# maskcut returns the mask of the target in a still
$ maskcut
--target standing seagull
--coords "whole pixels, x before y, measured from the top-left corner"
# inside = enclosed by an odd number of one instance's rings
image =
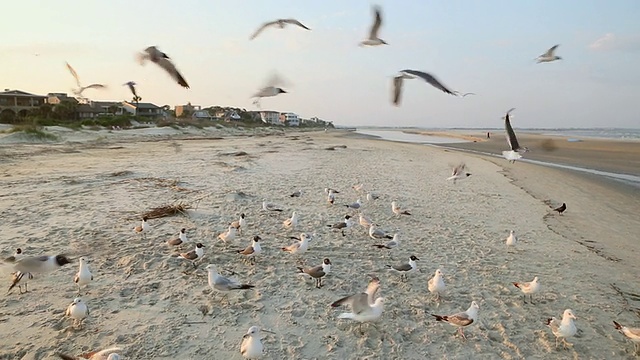
[[[186,230],[187,229],[183,228],[180,230],[179,237],[177,238],[173,238],[167,241],[167,244],[172,245],[179,245],[183,243],[186,243],[188,239],[187,240]]]
[[[566,203],[563,203],[560,207],[556,208],[553,209],[553,210],[558,212],[561,216],[562,214],[566,209],[567,208]]]
[[[224,277],[218,273],[216,267],[212,264],[210,264],[205,267],[208,271],[208,283],[211,288],[215,291],[220,292],[226,292],[234,290],[244,290],[254,288],[253,285],[246,284],[242,284],[236,281],[229,278]]]
[[[472,301],[471,305],[466,311],[462,312],[452,315],[438,315],[432,314],[432,316],[436,318],[436,321],[446,322],[458,328],[457,332],[466,340],[466,336],[464,335],[463,328],[472,324],[477,321],[479,308],[478,304],[474,301]]]
[[[392,211],[396,216],[407,215],[411,215],[411,214],[408,210],[404,210],[394,201],[392,201]]]
[[[240,219],[230,223],[230,226],[234,227],[241,235],[243,229],[246,228],[246,223],[245,214],[241,212]]]
[[[385,238],[389,239],[393,239],[393,236],[387,234],[382,230],[378,229],[373,223],[369,227],[369,236],[373,239],[381,239]]]
[[[243,337],[241,343],[240,352],[243,357],[247,359],[258,359],[262,358],[264,348],[260,336],[260,328],[257,326],[251,326]],[[273,333],[273,332],[265,330],[261,330],[268,333]]]
[[[571,309],[566,309],[563,314],[562,320],[560,321],[554,317],[547,319],[546,325],[549,327],[556,338],[556,349],[558,346],[558,340],[562,340],[564,348],[566,349],[568,345],[572,345],[566,341],[567,338],[575,336],[577,332],[577,329],[574,322],[577,319],[573,313]]]
[[[440,300],[440,295],[444,292],[446,287],[443,278],[443,274],[441,270],[437,268],[434,275],[428,282],[428,291],[436,296],[436,300]]]
[[[391,254],[391,250],[392,250],[399,247],[399,237],[397,233],[393,235],[393,239],[389,241],[384,244],[373,244],[372,246],[376,247],[379,249],[388,249],[389,251],[389,255]]]
[[[282,247],[281,250],[293,254],[300,255],[306,252],[309,242],[309,237],[310,236],[305,233],[301,233],[300,236],[300,241],[292,244],[286,247]]]
[[[79,258],[79,269],[78,273],[74,276],[74,281],[78,286],[78,295],[81,291],[81,287],[89,284],[93,280],[93,276],[89,269],[87,262],[85,258]]]
[[[557,60],[561,60],[562,58],[558,56],[554,55],[555,50],[556,50],[559,45],[560,44],[558,44],[548,49],[548,51],[536,58],[537,62],[537,63],[550,62]]]
[[[414,79],[416,76],[421,78],[431,85],[440,90],[448,94],[452,95],[457,96],[455,92],[451,91],[432,75],[421,71],[407,69],[400,71],[400,75],[395,76],[393,80],[393,104],[399,107],[402,90],[404,79]]]
[[[299,217],[298,216],[295,210],[294,212],[293,210],[291,218],[287,219],[284,221],[283,222],[283,227],[287,229],[293,229],[297,226]]]
[[[291,19],[279,19],[271,22],[267,22],[262,25],[251,35],[250,40],[254,39],[265,29],[269,27],[276,27],[280,29],[284,29],[288,24],[295,25],[307,30],[311,30],[300,22],[298,20],[290,18]]]
[[[198,267],[196,265],[196,261],[200,259],[204,256],[204,247],[202,243],[197,243],[195,249],[185,253],[181,253],[180,252],[179,257],[183,258],[183,259],[191,261],[194,267]]]
[[[381,13],[381,9],[378,5],[373,7],[374,15],[374,22],[370,30],[368,38],[360,42],[358,46],[376,46],[384,44],[389,45],[386,42],[378,37],[378,33],[382,23]]]
[[[257,236],[254,236],[252,240],[252,244],[246,247],[245,249],[241,250],[237,250],[235,251],[245,257],[245,259],[249,259],[250,263],[255,263],[255,256],[261,252],[261,247],[260,243],[261,237],[256,235]]]
[[[518,240],[518,239],[514,231],[510,229],[510,233],[506,240],[506,244],[508,248],[511,247],[515,246]]]
[[[188,84],[184,78],[179,72],[171,61],[168,55],[158,50],[156,46],[150,46],[144,50],[144,53],[138,53],[138,59],[141,65],[144,65],[146,60],[149,60],[155,63],[165,70],[177,83],[185,88],[189,88]]]
[[[65,63],[68,69],[74,78],[75,78],[78,89],[73,90],[74,94],[80,97],[82,97],[82,93],[87,89],[105,89],[106,87],[105,85],[101,84],[93,84],[86,86],[83,87],[80,82],[79,77],[76,72],[73,68],[69,63]]]
[[[532,298],[533,294],[539,292],[539,291],[541,287],[538,281],[538,277],[537,276],[530,282],[513,282],[513,285],[521,290],[523,294],[523,301],[526,305],[526,295],[528,294],[530,298],[530,303],[533,304],[533,300]]]
[[[414,272],[417,270],[417,266],[416,261],[420,259],[413,255],[411,255],[408,263],[404,263],[399,265],[386,265],[389,271],[390,270],[400,273],[402,279],[405,281],[407,280],[407,274],[410,273]]]
[[[79,296],[73,300],[73,301],[68,307],[65,313],[66,316],[71,318],[74,322],[74,326],[78,325],[78,326],[82,327],[82,322],[89,314],[89,310],[87,306]]]
[[[54,354],[64,360],[79,360],[80,358],[84,359],[95,360],[120,360],[120,355],[115,352],[123,350],[117,346],[112,348],[106,349],[99,351],[95,351],[80,355],[80,357],[78,358],[67,354],[59,353]]]
[[[502,151],[503,156],[512,163],[521,158],[520,151],[527,152],[528,148],[520,146],[517,139],[514,131],[510,123],[509,114],[516,108],[511,108],[506,114],[504,120],[505,120],[506,138],[511,150],[509,151]]]
[[[133,95],[133,101],[137,103],[138,102],[142,100],[142,98],[138,96],[136,90],[135,86],[137,85],[134,81],[130,81],[122,85],[124,86],[128,86]]]
[[[322,281],[323,277],[329,273],[331,269],[331,262],[329,258],[325,258],[322,264],[320,265],[309,268],[298,267],[299,275],[305,275],[315,279],[316,281],[316,288],[322,288]]]
[[[472,174],[467,172],[466,171],[466,166],[464,163],[460,163],[460,164],[454,167],[452,172],[452,176],[446,179],[449,180],[453,180],[454,185],[455,184],[457,180],[461,180],[466,178],[470,176]]]
[[[147,217],[143,217],[141,223],[141,225],[137,226],[134,227],[134,231],[139,234],[146,238],[146,232],[148,232],[149,228],[149,226],[147,222],[148,218]]]

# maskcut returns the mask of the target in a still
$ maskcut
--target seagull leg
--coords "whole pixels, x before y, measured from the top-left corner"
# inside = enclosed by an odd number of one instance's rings
[[[523,303],[526,304],[527,304],[526,299],[526,294],[523,294]]]
[[[533,304],[531,305],[535,304],[533,301],[533,296],[534,295],[530,294],[530,304]]]
[[[556,342],[555,347],[557,350],[558,347],[558,343],[559,339],[560,338],[556,337]]]
[[[460,334],[465,341],[467,340],[462,327],[461,327],[458,329]]]

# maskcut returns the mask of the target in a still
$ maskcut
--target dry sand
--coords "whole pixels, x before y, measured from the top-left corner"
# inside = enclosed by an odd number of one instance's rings
[[[76,353],[120,345],[125,359],[240,359],[239,342],[249,326],[256,325],[275,332],[265,336],[266,359],[535,359],[560,358],[590,359],[631,358],[632,347],[613,327],[612,320],[638,326],[637,279],[639,268],[637,243],[639,200],[581,177],[562,178],[557,170],[424,146],[350,137],[341,132],[290,133],[248,137],[213,131],[201,136],[224,138],[215,140],[180,140],[190,134],[150,140],[148,135],[129,136],[119,135],[101,139],[75,134],[74,142],[36,145],[14,144],[0,146],[0,207],[2,211],[0,249],[6,257],[18,246],[35,255],[65,252],[88,257],[95,279],[84,298],[92,312],[83,330],[71,330],[62,313],[77,294],[73,278],[78,262],[29,282],[32,292],[19,296],[16,291],[0,297],[0,359],[51,359],[55,350]],[[343,310],[328,307],[340,297],[365,290],[369,273],[381,278],[381,295],[387,299],[379,329],[366,324],[364,337],[357,330],[357,323],[336,319]],[[343,205],[359,198],[364,201],[363,211],[388,232],[398,232],[402,243],[390,260],[358,226],[344,237],[326,227],[349,213]],[[317,265],[327,256],[334,264],[321,289],[296,274],[296,258],[279,250],[301,232],[318,233],[303,258],[307,265]],[[256,289],[229,295],[229,306],[209,290],[204,266],[210,262]],[[566,307],[575,311],[579,333],[571,350],[554,349],[554,337],[544,324],[546,317],[560,316]],[[152,229],[143,240],[131,230],[140,221],[129,219],[153,207],[181,200],[196,206],[188,215],[149,220]],[[467,342],[453,336],[454,329],[433,320],[429,313],[450,313],[465,310],[473,299],[480,305],[479,322],[466,329]],[[190,241],[179,249],[190,251],[196,241],[206,245],[204,262],[195,271],[164,242],[186,227]],[[255,234],[263,237],[263,251],[255,267],[243,264],[233,250],[244,248]],[[512,281],[529,281],[538,275],[543,287],[535,305],[525,304]],[[404,261],[414,253],[422,272],[411,274],[406,284],[383,266]],[[244,211],[249,226],[227,247],[215,238]],[[426,282],[437,268],[443,269],[448,289],[440,304],[431,299]],[[444,180],[450,175],[449,165],[463,160],[473,176],[455,184]],[[370,203],[350,186],[359,182],[382,197]],[[295,209],[301,218],[297,230],[283,231],[282,223]],[[394,199],[414,215],[394,219],[389,204]],[[514,251],[508,252],[504,242],[511,228],[521,238]],[[260,211],[263,198],[285,208],[283,214]],[[563,217],[551,213],[545,198],[555,205],[565,201],[569,208]],[[340,189],[335,206],[326,204],[324,187]],[[301,199],[287,196],[297,188],[305,191]],[[203,317],[198,308],[204,305],[211,310]]]

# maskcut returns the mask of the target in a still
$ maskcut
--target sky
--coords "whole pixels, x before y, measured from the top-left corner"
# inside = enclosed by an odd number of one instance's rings
[[[4,15],[0,25],[0,89],[17,89],[41,95],[51,92],[70,92],[76,84],[65,66],[65,60],[75,68],[84,84],[103,83],[110,87],[105,90],[87,90],[85,95],[94,100],[126,101],[132,97],[123,83],[134,80],[144,101],[162,105],[232,106],[258,111],[251,98],[276,73],[284,80],[285,94],[262,100],[262,109],[296,113],[305,118],[316,117],[346,126],[501,127],[503,113],[514,106],[512,125],[516,128],[564,128],[613,127],[640,128],[640,0],[547,0],[525,1],[501,0],[380,0],[374,3],[365,0],[195,0],[77,1],[8,0],[2,7]],[[429,72],[451,89],[478,95],[459,98],[443,93],[419,79],[405,81],[401,106],[391,104],[391,78],[405,68]],[[169,55],[192,88],[183,89],[155,64],[139,65],[134,55],[152,44]],[[369,34],[373,3],[382,6],[383,23],[379,35],[389,46],[361,47],[357,44]],[[294,17],[312,30],[291,27],[266,30],[251,42],[248,37],[265,21]],[[564,60],[539,64],[533,60],[555,44],[559,44],[556,54]]]

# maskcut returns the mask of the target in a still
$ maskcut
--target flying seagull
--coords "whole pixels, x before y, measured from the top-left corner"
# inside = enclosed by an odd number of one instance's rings
[[[271,22],[267,22],[262,25],[251,35],[250,40],[254,39],[265,29],[269,27],[277,27],[280,29],[284,29],[288,24],[295,25],[307,30],[312,30],[307,27],[297,20],[292,18],[290,19],[279,19]]]
[[[374,22],[370,30],[369,37],[366,39],[360,42],[359,46],[375,46],[384,44],[389,45],[386,42],[378,37],[378,33],[382,23],[381,13],[381,9],[378,5],[373,7],[374,13]]]
[[[466,165],[463,163],[461,163],[459,164],[453,168],[452,174],[453,175],[446,179],[449,180],[453,180],[454,185],[456,181],[457,180],[461,180],[466,178],[470,176],[472,174],[467,172],[466,171]]]
[[[458,96],[465,97],[469,95],[478,95],[472,92],[466,93],[465,93],[461,95],[460,96],[460,92],[456,91],[453,91],[453,93],[454,93]]]
[[[555,50],[556,50],[559,45],[559,44],[556,45],[547,50],[547,52],[543,54],[536,58],[537,62],[537,63],[550,62],[557,60],[561,60],[562,58],[558,56],[554,55]]]
[[[262,88],[251,97],[256,99],[253,103],[258,106],[260,106],[260,99],[264,97],[272,97],[278,95],[282,93],[288,93],[279,86],[284,83],[284,82],[277,74],[273,74],[269,80],[266,86]]]
[[[512,108],[506,113],[505,118],[505,125],[507,141],[509,145],[511,150],[502,152],[503,156],[513,164],[516,160],[521,158],[520,151],[525,152],[530,151],[525,147],[520,147],[514,131],[510,123],[509,114],[516,108]]]
[[[87,89],[104,89],[108,86],[101,84],[96,83],[86,86],[82,86],[77,73],[71,65],[67,62],[66,65],[68,69],[74,78],[75,78],[78,89],[76,89],[72,90],[74,94],[80,97],[82,97],[82,93]]]
[[[144,53],[138,53],[138,59],[141,65],[144,65],[145,61],[149,60],[155,63],[161,67],[170,74],[171,77],[179,84],[185,88],[189,89],[189,85],[173,64],[167,54],[162,52],[155,47],[157,46],[150,46],[144,50]]]
[[[128,86],[133,95],[133,100],[134,102],[138,102],[143,99],[142,98],[138,96],[136,90],[135,86],[137,85],[134,81],[130,81],[122,85],[124,86]]]
[[[402,70],[399,75],[395,76],[393,80],[393,103],[395,106],[399,106],[403,83],[404,79],[414,79],[416,76],[421,78],[431,85],[440,90],[448,94],[452,95],[457,96],[456,93],[450,90],[441,83],[433,76],[427,73],[415,70]]]

